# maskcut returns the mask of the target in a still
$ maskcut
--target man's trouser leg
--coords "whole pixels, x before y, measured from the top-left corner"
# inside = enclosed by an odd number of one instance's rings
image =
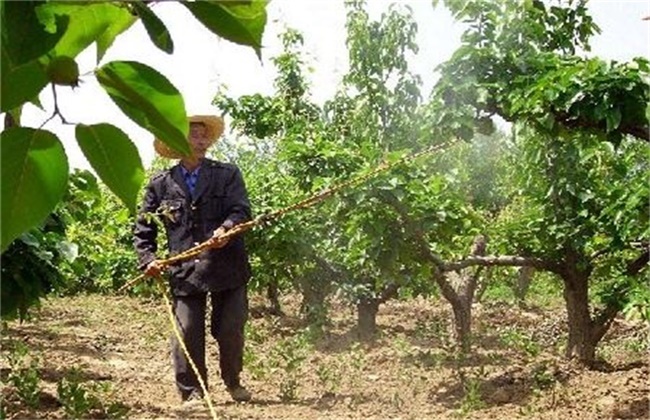
[[[212,308],[211,323],[211,333],[217,341],[219,346],[221,376],[228,389],[240,385],[239,380],[243,365],[244,335],[244,329],[248,314],[248,303],[246,285],[237,288],[213,293],[211,295]]]
[[[186,296],[174,296],[174,311],[178,327],[191,357],[198,369],[207,388],[207,379],[205,361],[205,324],[206,294]],[[172,355],[174,367],[176,384],[183,400],[187,398],[193,391],[202,392],[199,382],[182,348],[173,333],[172,338]]]

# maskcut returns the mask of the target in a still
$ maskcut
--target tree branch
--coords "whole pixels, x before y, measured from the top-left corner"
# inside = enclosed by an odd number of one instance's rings
[[[377,196],[391,206],[399,214],[401,224],[415,242],[414,247],[422,259],[431,263],[434,269],[433,277],[440,288],[443,296],[453,305],[459,301],[458,294],[444,276],[443,268],[445,264],[443,260],[436,254],[431,251],[422,231],[409,215],[407,210],[403,204],[390,192],[384,191]]]
[[[378,194],[379,198],[381,199],[391,206],[398,214],[401,220],[401,223],[407,232],[415,238],[420,252],[425,259],[433,263],[438,269],[442,269],[446,263],[436,254],[432,253],[421,229],[408,214],[408,210],[391,192],[383,191]]]
[[[648,263],[650,260],[650,250],[647,249],[635,259],[629,262],[626,269],[626,274],[630,276],[634,276],[638,274],[643,268],[647,267]]]
[[[444,262],[443,271],[453,271],[458,270],[472,266],[482,266],[486,267],[495,266],[528,266],[543,270],[549,271],[557,273],[561,268],[557,265],[542,259],[530,257],[508,256],[470,256],[458,261],[446,263]]]
[[[383,289],[379,297],[378,298],[379,303],[384,303],[389,300],[397,297],[398,295],[399,287],[400,286],[395,283],[390,283]]]
[[[610,304],[607,306],[596,315],[592,323],[591,339],[593,343],[598,343],[609,329],[611,324],[620,310],[622,305],[618,304]],[[617,302],[621,302],[618,299]]]

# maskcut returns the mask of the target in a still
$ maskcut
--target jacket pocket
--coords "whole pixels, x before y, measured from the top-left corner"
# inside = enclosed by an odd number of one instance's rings
[[[162,200],[159,208],[158,212],[163,221],[167,225],[175,225],[183,223],[184,211],[184,204],[183,200],[177,199],[173,200]]]

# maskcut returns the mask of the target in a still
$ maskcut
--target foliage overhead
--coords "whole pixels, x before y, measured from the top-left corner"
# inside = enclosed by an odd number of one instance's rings
[[[450,59],[439,67],[441,78],[434,88],[431,105],[431,126],[434,131],[439,126],[461,132],[468,138],[496,114],[511,122],[524,122],[557,135],[564,130],[590,132],[618,145],[625,134],[650,142],[650,125],[646,111],[650,96],[648,81],[650,67],[646,59],[638,58],[628,63],[607,62],[598,58],[588,58],[578,55],[582,51],[590,51],[589,38],[600,31],[587,12],[586,0],[570,2],[568,6],[548,4],[538,0],[498,0],[449,0],[444,2],[455,17],[469,26],[460,39],[462,43]]]
[[[113,2],[14,1],[0,3],[1,59],[0,111],[16,116],[26,102],[38,103],[38,95],[51,82],[55,100],[53,116],[67,123],[58,106],[55,85],[77,86],[79,73],[75,57],[93,43],[97,45],[97,59],[98,63],[117,37],[141,18],[154,45],[169,53],[173,52],[173,42],[164,24],[151,10],[155,2]],[[59,201],[68,177],[67,157],[57,136],[38,128],[28,132],[7,127],[1,134],[3,162],[28,162],[24,156],[39,156],[40,144],[47,140],[46,150],[55,158],[43,174],[42,180],[25,178],[20,171],[3,172],[2,200],[3,204],[2,222],[3,230],[1,249],[5,250],[17,236],[42,222]],[[189,126],[182,96],[169,80],[157,71],[139,62],[113,61],[95,69],[95,75],[106,92],[128,117],[182,154],[190,153],[186,138]],[[82,149],[97,172],[115,194],[123,200],[131,212],[135,211],[134,191],[141,189],[143,167],[130,139],[118,134],[119,129],[106,123],[90,137],[87,126],[78,130],[78,140],[83,144]],[[266,2],[258,0],[237,2],[222,1],[182,2],[204,26],[222,38],[251,47],[260,57],[262,36],[266,21]],[[115,156],[128,157],[119,161],[124,173],[118,181],[114,174]],[[97,152],[104,149],[116,154],[109,159],[99,157]],[[12,196],[17,190],[20,201]],[[16,211],[23,207],[30,210]],[[14,125],[20,122],[13,118]]]

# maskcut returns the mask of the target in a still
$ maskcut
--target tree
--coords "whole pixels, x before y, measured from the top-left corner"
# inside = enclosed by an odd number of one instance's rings
[[[627,294],[644,264],[634,264],[646,257],[647,251],[635,251],[629,243],[647,241],[647,204],[650,195],[642,173],[647,170],[647,144],[633,139],[649,140],[647,107],[650,91],[647,81],[649,69],[647,59],[636,59],[630,63],[608,63],[596,58],[582,58],[575,53],[581,48],[589,50],[588,38],[598,30],[588,15],[583,0],[568,6],[547,6],[540,1],[517,2],[506,0],[496,1],[445,1],[455,16],[470,24],[462,38],[463,44],[440,69],[441,79],[434,88],[430,108],[432,124],[447,121],[439,131],[454,132],[470,138],[476,127],[488,126],[495,114],[515,123],[521,152],[515,156],[513,200],[500,216],[502,237],[497,248],[515,253],[516,257],[472,257],[446,265],[450,270],[477,265],[521,265],[551,271],[562,278],[569,325],[567,356],[576,356],[586,364],[593,363],[596,346],[627,299]],[[600,284],[601,307],[592,318],[590,307],[590,283]]]
[[[6,250],[11,242],[28,229],[38,225],[52,212],[66,190],[68,177],[68,161],[60,140],[48,130],[20,126],[20,111],[23,104],[38,101],[38,94],[50,83],[55,101],[52,118],[58,116],[64,122],[56,101],[56,90],[61,87],[75,87],[80,74],[74,58],[89,45],[96,42],[99,62],[116,37],[130,27],[137,19],[141,19],[153,43],[167,53],[173,53],[173,42],[164,24],[150,9],[151,2],[52,2],[22,1],[0,3],[1,49],[2,57],[0,110],[7,113],[7,123],[1,137],[2,171],[2,230],[1,251]],[[135,122],[166,142],[171,148],[185,154],[190,152],[186,137],[189,128],[182,96],[163,74],[141,62],[113,61],[98,67],[94,73],[101,86],[122,111]],[[119,128],[107,123],[88,126],[79,123],[76,128],[77,141],[85,155],[104,183],[134,212],[144,175],[141,162],[135,146]],[[261,39],[266,21],[265,1],[260,0],[241,2],[219,1],[181,2],[204,26],[219,36],[237,43],[250,46],[260,55]]]
[[[234,99],[221,92],[216,97],[214,103],[231,117],[233,128],[251,141],[233,152],[248,179],[248,188],[254,209],[260,213],[278,209],[292,204],[312,194],[318,186],[319,178],[329,163],[320,159],[324,154],[337,152],[324,139],[325,133],[321,109],[310,101],[309,84],[304,76],[306,66],[301,50],[303,39],[299,32],[288,28],[281,36],[284,51],[272,59],[279,72],[274,83],[276,91],[273,96],[251,95]],[[322,324],[326,315],[325,297],[328,293],[330,283],[327,279],[330,267],[317,249],[322,237],[321,233],[327,224],[326,216],[312,212],[287,215],[262,231],[252,233],[249,243],[254,264],[259,264],[253,280],[256,286],[267,287],[275,312],[279,311],[277,296],[279,287],[293,284],[303,295],[302,309],[311,324]],[[333,155],[327,159],[334,163]]]

